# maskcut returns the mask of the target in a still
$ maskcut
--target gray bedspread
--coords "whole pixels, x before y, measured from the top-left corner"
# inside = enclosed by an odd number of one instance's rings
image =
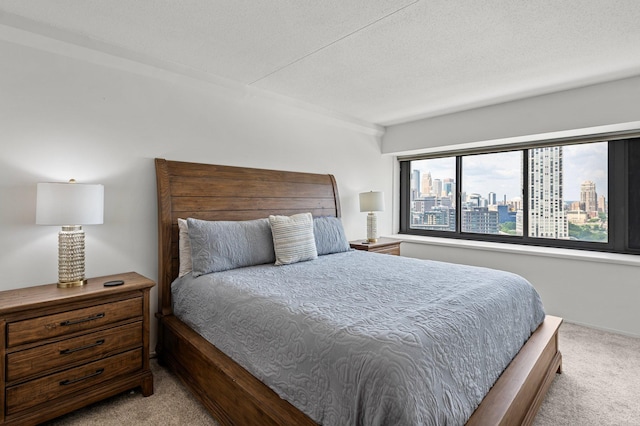
[[[326,425],[463,425],[525,341],[544,319],[544,310],[539,295],[525,279],[515,274],[490,269],[356,251],[321,256],[316,260],[283,266],[262,265],[209,274],[193,279],[190,274],[174,282],[172,286],[175,315],[316,422]]]

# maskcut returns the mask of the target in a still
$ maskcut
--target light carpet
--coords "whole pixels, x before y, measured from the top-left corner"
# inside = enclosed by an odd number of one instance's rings
[[[534,422],[534,426],[636,426],[640,425],[640,339],[585,327],[565,322],[560,329],[560,348],[563,355],[563,374],[557,375]],[[46,424],[51,426],[74,425],[117,426],[124,425],[216,425],[215,421],[189,393],[176,377],[152,360],[151,364],[154,377],[155,394],[144,399],[139,392],[127,392],[58,418]]]

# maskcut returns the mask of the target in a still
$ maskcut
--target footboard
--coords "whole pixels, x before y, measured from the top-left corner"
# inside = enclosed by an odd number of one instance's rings
[[[562,357],[558,345],[558,330],[562,322],[562,318],[547,315],[543,323],[533,334],[500,377],[468,421],[466,426],[503,425],[531,425],[547,391],[551,384],[556,374],[561,372]]]

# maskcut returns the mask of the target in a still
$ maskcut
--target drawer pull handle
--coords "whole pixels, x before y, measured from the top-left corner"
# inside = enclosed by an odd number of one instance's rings
[[[99,313],[99,314],[85,318],[76,320],[70,320],[64,321],[59,324],[62,326],[68,326],[86,322],[103,318],[105,317],[105,313]]]
[[[70,349],[61,350],[60,353],[61,355],[68,354],[84,350],[104,344],[105,340],[101,339],[92,344],[89,344],[81,347]]]
[[[80,378],[68,380],[64,380],[59,383],[59,384],[63,386],[73,384],[102,374],[104,372],[104,368],[101,368],[92,373]]]

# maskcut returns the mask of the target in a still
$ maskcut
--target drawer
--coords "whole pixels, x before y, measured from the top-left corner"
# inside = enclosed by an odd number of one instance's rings
[[[80,331],[86,330],[134,317],[142,316],[143,312],[142,296],[134,298],[65,312],[11,323],[7,324],[7,346],[11,347],[23,344],[66,335]]]
[[[137,322],[57,342],[13,353],[7,354],[6,373],[6,380],[10,382],[29,377],[34,377],[50,371],[58,370],[74,363],[103,357],[111,353],[115,353],[141,346],[143,338],[143,332],[142,321]]]
[[[93,386],[119,376],[132,373],[142,368],[142,349],[140,348],[74,368],[20,384],[6,389],[6,415],[11,415],[45,402],[56,399]]]

